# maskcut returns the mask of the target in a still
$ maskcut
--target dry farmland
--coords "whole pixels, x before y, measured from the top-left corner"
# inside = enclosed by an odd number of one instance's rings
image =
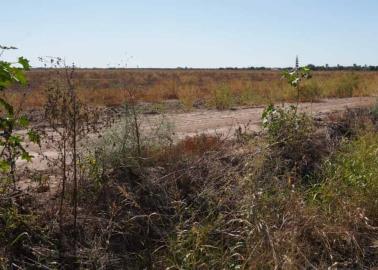
[[[178,100],[181,108],[185,110],[190,110],[196,107],[226,109],[235,106],[245,105],[249,106],[267,104],[272,102],[293,101],[297,98],[296,93],[281,77],[281,71],[261,70],[185,70],[175,69],[169,70],[157,69],[77,69],[73,76],[78,95],[85,103],[97,106],[118,106],[123,104],[128,96],[125,90],[132,90],[138,100],[146,102],[160,103],[166,100]],[[378,87],[378,72],[323,71],[313,72],[313,78],[303,84],[300,99],[302,101],[316,101],[322,98],[331,97],[343,97],[376,95]],[[47,69],[35,69],[27,73],[30,86],[27,90],[9,91],[5,94],[13,101],[19,103],[22,99],[24,107],[33,108],[40,107],[44,104],[46,85],[53,72]]]

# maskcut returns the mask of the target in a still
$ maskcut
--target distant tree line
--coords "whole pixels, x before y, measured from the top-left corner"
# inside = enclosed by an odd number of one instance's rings
[[[366,65],[361,66],[361,65],[354,64],[351,66],[335,65],[337,66],[329,66],[328,64],[321,66],[317,66],[312,64],[308,64],[307,67],[308,67],[312,70],[317,71],[344,71],[342,70],[351,71],[378,71],[378,66],[368,65],[370,66]],[[266,67],[256,67],[253,66],[244,68],[230,67],[224,67],[218,68],[221,70],[283,70],[292,69],[293,67],[276,68]]]
[[[370,65],[369,66],[365,65],[363,66],[355,64],[354,64],[351,66],[345,66],[341,65],[331,66],[327,65],[327,64],[323,66],[318,66],[310,64],[306,66],[308,66],[311,70],[342,70],[361,71],[378,71],[378,66],[374,66]]]

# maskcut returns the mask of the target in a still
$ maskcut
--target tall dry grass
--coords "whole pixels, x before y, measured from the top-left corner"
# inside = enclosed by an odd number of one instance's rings
[[[124,89],[132,89],[136,94],[136,98],[140,101],[156,103],[166,100],[178,100],[184,109],[189,109],[200,106],[224,109],[236,105],[260,105],[273,102],[292,101],[296,100],[296,92],[282,80],[280,71],[218,70],[127,70],[123,69],[107,70],[84,70],[77,70],[75,81],[78,91],[78,95],[81,100],[90,105],[101,106],[118,106],[124,103],[126,97]],[[321,71],[313,72],[313,79],[303,85],[301,101],[314,101],[325,98],[376,95],[378,88],[378,72]],[[46,84],[48,71],[41,69],[35,69],[28,73],[30,84],[29,91],[9,91],[6,95],[13,101],[17,103],[22,101],[25,108],[32,108],[41,107],[45,100],[42,90]]]

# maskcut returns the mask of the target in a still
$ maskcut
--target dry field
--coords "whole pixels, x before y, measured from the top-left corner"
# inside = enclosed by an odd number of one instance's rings
[[[378,266],[378,204],[377,199],[378,105],[376,100],[378,72],[315,72],[311,80],[304,80],[303,71],[297,71],[297,84],[281,79],[280,71],[190,70],[76,70],[72,79],[68,70],[60,69],[31,70],[27,75],[29,84],[27,91],[15,87],[4,90],[2,121],[3,150],[0,189],[0,269],[262,269],[373,269]],[[167,110],[163,114],[149,109],[156,108]],[[19,107],[25,110],[25,117],[17,113]]]
[[[159,103],[165,100],[178,100],[181,108],[185,110],[190,110],[195,107],[204,108],[226,109],[236,106],[245,105],[249,106],[266,104],[271,102],[292,101],[296,100],[296,93],[281,77],[281,71],[271,70],[262,71],[244,70],[224,70],[136,69],[77,69],[74,74],[74,80],[79,96],[85,103],[97,106],[118,106],[123,104],[127,98],[126,90],[132,90],[139,101]],[[316,101],[323,98],[376,95],[378,87],[378,72],[324,71],[313,72],[313,79],[303,84],[302,88],[301,101]],[[38,108],[44,104],[46,84],[54,71],[47,69],[34,69],[27,73],[30,84],[29,90],[7,91],[6,96],[15,104],[22,102],[23,108]]]

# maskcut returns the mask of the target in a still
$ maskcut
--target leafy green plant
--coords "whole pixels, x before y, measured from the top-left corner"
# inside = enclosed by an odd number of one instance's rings
[[[311,78],[311,74],[310,72],[311,70],[307,67],[296,67],[294,70],[290,71],[284,71],[283,74],[283,78],[285,78],[289,84],[290,85],[296,90],[297,96],[296,100],[297,104],[297,107],[300,99],[301,89],[301,85],[302,81]],[[296,108],[295,112],[298,109]]]
[[[309,132],[309,126],[307,123],[311,122],[309,118],[304,114],[297,115],[298,105],[300,96],[301,82],[305,79],[311,78],[310,69],[306,67],[300,68],[296,68],[292,71],[285,71],[283,74],[283,78],[285,78],[289,84],[297,90],[297,104],[289,106],[288,109],[277,107],[272,104],[268,105],[263,112],[262,119],[263,127],[267,130],[270,142],[276,144],[284,143],[289,143],[299,137]]]
[[[15,134],[15,130],[19,128],[26,129],[29,124],[28,118],[20,113],[17,109],[4,98],[0,97],[1,114],[0,117],[0,144],[1,148],[0,157],[0,171],[3,173],[8,174],[13,181],[14,187],[16,183],[16,160],[20,158],[24,160],[30,161],[32,157],[22,144],[25,138],[21,135]],[[28,83],[24,72],[30,69],[30,65],[28,60],[20,56],[15,63],[0,60],[0,91],[2,91],[14,84],[18,84],[25,87]],[[33,130],[31,129],[27,131],[27,136],[30,141],[36,143],[40,144],[40,136]],[[1,51],[0,56],[1,56],[5,50],[17,49],[14,47],[10,47],[0,46]]]
[[[328,159],[323,165],[320,176],[323,180],[321,184],[315,188],[316,192],[311,195],[319,202],[323,209],[326,209],[332,216],[339,216],[347,208],[361,209],[365,216],[376,225],[378,221],[378,215],[376,210],[378,206],[377,194],[378,192],[378,169],[377,165],[378,161],[378,135],[373,132],[369,132],[351,142],[346,142],[336,154]]]
[[[313,169],[313,165],[316,161],[319,150],[315,149],[315,145],[311,141],[314,129],[313,119],[304,113],[298,113],[295,105],[293,105],[287,108],[276,107],[270,104],[263,112],[263,127],[267,135],[268,146],[270,158],[266,161],[270,164],[266,164],[267,168],[271,166],[276,171],[272,171],[274,175],[288,174],[297,177],[301,180],[305,180],[304,177],[310,174]]]
[[[311,77],[309,68],[296,68],[295,70],[290,72],[286,71],[283,76],[287,79],[288,83],[297,90],[297,104],[286,107],[277,107],[272,104],[266,107],[262,115],[262,123],[263,127],[267,133],[268,143],[274,157],[270,160],[281,164],[277,166],[280,170],[284,169],[290,172],[293,171],[302,175],[306,174],[308,171],[306,164],[306,159],[308,159],[309,151],[310,148],[307,144],[314,129],[313,121],[309,116],[304,113],[297,113],[298,108],[299,98],[302,80],[307,79]]]
[[[296,111],[296,107],[292,105],[287,108],[276,107],[273,105],[269,105],[264,111],[262,115],[263,121],[263,127],[268,131],[269,140],[273,143],[279,143],[283,141],[287,141],[294,140],[297,136],[301,137],[300,134],[304,132],[307,133],[309,128],[302,128],[309,125],[306,124],[312,121],[304,114],[297,115]]]

